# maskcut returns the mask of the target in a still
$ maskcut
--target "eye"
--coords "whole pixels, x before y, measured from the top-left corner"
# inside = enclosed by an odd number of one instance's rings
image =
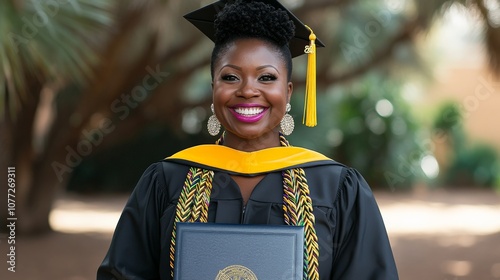
[[[223,75],[221,78],[222,80],[227,81],[235,81],[239,80],[237,76],[232,74],[225,74],[227,75]]]
[[[277,79],[277,77],[275,75],[271,74],[265,74],[259,77],[260,82],[261,81],[273,81]]]

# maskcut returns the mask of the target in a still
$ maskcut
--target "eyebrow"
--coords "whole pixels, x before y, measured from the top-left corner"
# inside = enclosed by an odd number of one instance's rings
[[[221,70],[226,67],[228,67],[241,71],[242,69],[243,68],[232,64],[227,64],[223,66],[222,65]],[[280,73],[278,69],[272,65],[261,65],[263,66],[259,66],[255,69],[259,70],[270,67],[271,68],[275,69],[278,73]]]
[[[280,73],[278,69],[272,65],[264,65],[257,67],[257,70],[259,70],[270,67],[271,68],[275,69],[278,73],[278,74]]]

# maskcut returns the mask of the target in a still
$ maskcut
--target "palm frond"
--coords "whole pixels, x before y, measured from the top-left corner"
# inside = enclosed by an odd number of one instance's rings
[[[0,90],[0,114],[4,112],[8,105],[12,111],[16,111],[21,102],[31,94],[39,94],[30,92],[30,84],[35,82],[42,83],[51,79],[69,79],[81,83],[91,76],[91,66],[95,62],[98,40],[94,40],[113,23],[113,11],[116,4],[115,0],[81,0],[47,1],[28,0],[24,1],[0,1],[0,33],[5,34],[0,40]]]

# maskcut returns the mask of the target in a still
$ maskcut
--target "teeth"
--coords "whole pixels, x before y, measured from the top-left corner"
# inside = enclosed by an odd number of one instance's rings
[[[238,114],[246,116],[251,116],[259,114],[263,112],[264,110],[263,108],[259,107],[246,107],[244,108],[236,108],[234,109]]]

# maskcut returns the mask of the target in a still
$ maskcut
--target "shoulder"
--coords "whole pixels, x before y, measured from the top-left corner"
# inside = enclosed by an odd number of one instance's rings
[[[347,198],[352,199],[358,195],[360,191],[365,192],[371,192],[370,187],[361,174],[355,169],[338,162],[334,161],[329,164],[313,166],[304,168],[311,195],[317,203],[327,206],[332,206],[342,200]]]
[[[314,185],[325,185],[323,184],[332,185],[340,185],[345,179],[348,174],[353,169],[343,164],[333,160],[332,160],[326,163],[328,164],[314,165],[307,165],[303,166],[304,171],[306,172],[307,180]]]
[[[157,162],[152,163],[144,172],[141,179],[150,179],[164,183],[168,183],[173,178],[182,173],[187,173],[189,166],[170,161],[161,160]],[[187,174],[183,174],[184,176]]]
[[[159,161],[151,164],[145,169],[134,190],[135,196],[143,197],[146,196],[152,196],[161,197],[167,201],[171,201],[180,190],[182,187],[188,171],[190,167],[173,162]]]

